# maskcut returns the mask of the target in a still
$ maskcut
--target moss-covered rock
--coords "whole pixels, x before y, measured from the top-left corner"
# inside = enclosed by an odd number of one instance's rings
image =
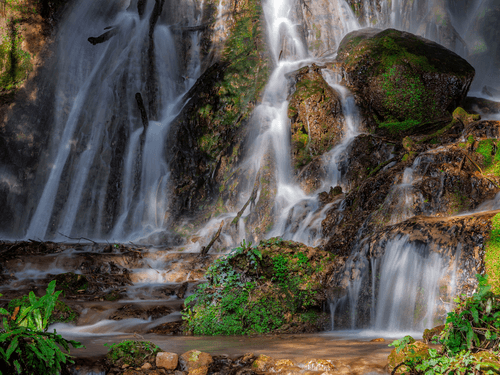
[[[189,305],[196,297],[196,303],[183,312],[187,331],[197,334],[210,335],[247,334],[274,332],[308,332],[317,331],[325,325],[327,317],[320,306],[326,298],[322,290],[328,275],[332,269],[332,257],[329,253],[294,242],[275,238],[262,242],[256,247],[252,247],[244,243],[227,256],[219,259],[209,269],[206,275],[208,282],[199,286],[197,292],[185,301]]]
[[[337,60],[344,66],[346,83],[353,91],[367,118],[378,131],[395,137],[414,132],[426,132],[436,119],[451,118],[450,114],[465,98],[475,74],[474,68],[466,61],[454,53],[435,43],[409,33],[390,29],[382,31],[375,29],[365,29],[349,33],[340,44]]]
[[[295,75],[295,90],[290,99],[288,111],[288,115],[291,120],[292,151],[293,163],[297,169],[309,163],[312,159],[323,154],[340,142],[343,136],[344,122],[340,97],[338,93],[329,86],[320,73],[320,68],[314,64],[298,70]]]

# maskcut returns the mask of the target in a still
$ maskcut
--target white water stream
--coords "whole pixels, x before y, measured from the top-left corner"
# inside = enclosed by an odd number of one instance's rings
[[[169,169],[164,157],[165,149],[165,137],[170,124],[183,106],[181,99],[200,74],[200,32],[191,32],[191,52],[186,56],[187,66],[181,66],[171,25],[179,20],[160,15],[155,28],[151,26],[157,2],[148,0],[143,16],[139,15],[136,2],[109,1],[102,4],[80,0],[61,27],[59,46],[59,74],[57,87],[56,120],[53,143],[57,148],[44,188],[28,227],[25,237],[36,239],[62,239],[66,236],[89,236],[93,238],[111,238],[116,241],[145,236],[152,232],[162,230],[167,206],[167,189]],[[203,2],[199,4],[193,0],[183,5],[181,15],[192,25],[198,25],[202,22]],[[101,35],[109,25],[116,34],[104,43],[93,46],[85,39]],[[149,119],[144,129],[135,94],[141,92]],[[126,138],[127,144],[119,143]]]

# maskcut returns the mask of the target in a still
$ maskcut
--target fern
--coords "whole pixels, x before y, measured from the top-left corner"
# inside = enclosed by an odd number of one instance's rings
[[[55,292],[56,281],[52,281],[49,285],[45,295],[38,299],[32,291],[28,294],[29,305],[16,307],[12,315],[5,309],[0,309],[0,315],[4,315],[3,322],[3,327],[0,331],[0,365],[3,361],[2,368],[7,368],[10,374],[32,373],[47,374],[59,374],[62,369],[62,364],[73,363],[69,354],[70,345],[74,348],[82,348],[82,344],[73,340],[66,340],[54,330],[53,332],[48,332],[48,326],[57,301],[61,291]],[[61,347],[69,353],[64,353]]]

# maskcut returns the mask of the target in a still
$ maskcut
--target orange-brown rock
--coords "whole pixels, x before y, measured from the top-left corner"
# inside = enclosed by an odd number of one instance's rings
[[[179,359],[178,355],[175,353],[163,352],[161,352],[157,354],[156,359],[156,365],[158,368],[162,368],[168,370],[174,370],[176,369],[178,365]]]

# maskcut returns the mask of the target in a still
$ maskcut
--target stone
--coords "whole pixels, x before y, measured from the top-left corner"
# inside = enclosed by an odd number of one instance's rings
[[[385,339],[383,338],[377,338],[370,340],[370,342],[385,342]]]
[[[343,64],[345,82],[354,94],[357,102],[364,112],[365,119],[371,122],[370,127],[379,133],[399,138],[415,132],[424,132],[437,121],[450,118],[449,114],[464,101],[475,74],[474,68],[465,60],[453,52],[438,44],[413,34],[392,29],[382,30],[369,28],[352,32],[345,36],[340,45],[337,60]]]
[[[156,359],[156,365],[158,368],[162,368],[168,370],[174,370],[177,368],[179,360],[177,353],[161,352],[157,354]]]
[[[188,371],[192,375],[206,375],[202,372],[206,370],[200,370],[201,372],[192,373],[192,371],[202,368],[206,368],[207,372],[209,365],[213,363],[212,355],[194,349],[185,353],[180,356],[179,360],[182,371]]]
[[[144,370],[150,370],[152,367],[153,366],[149,363],[145,363],[142,367],[141,365],[141,369]]]
[[[252,367],[253,370],[262,372],[267,371],[274,365],[275,361],[274,359],[268,356],[264,355],[259,355],[255,361],[253,362]]]

